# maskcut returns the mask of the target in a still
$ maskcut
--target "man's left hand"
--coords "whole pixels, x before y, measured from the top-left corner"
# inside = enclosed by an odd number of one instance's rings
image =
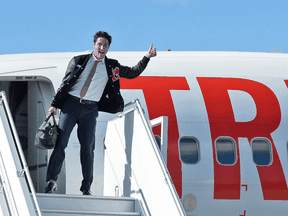
[[[157,48],[153,47],[153,43],[151,43],[151,45],[149,49],[147,54],[145,56],[148,58],[155,57],[157,54],[156,49]]]

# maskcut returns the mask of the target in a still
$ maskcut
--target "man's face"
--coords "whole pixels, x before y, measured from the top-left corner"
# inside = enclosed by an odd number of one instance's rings
[[[99,58],[99,60],[104,58],[109,49],[109,43],[107,39],[102,37],[99,37],[93,45],[94,49],[94,55],[98,60]]]

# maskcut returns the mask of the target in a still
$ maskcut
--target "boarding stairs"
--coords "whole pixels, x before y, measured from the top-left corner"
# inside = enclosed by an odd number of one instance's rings
[[[140,216],[141,214],[135,211],[135,198],[128,197],[124,197],[94,196],[72,195],[50,194],[37,194],[37,198],[42,214],[46,216],[70,216],[81,215],[101,216]]]
[[[108,122],[105,140],[104,196],[90,196],[59,194],[48,194],[36,193],[33,184],[12,117],[9,108],[5,92],[0,92],[0,135],[1,139],[0,146],[0,215],[24,216],[28,215],[49,216],[85,216],[91,215],[106,216],[158,216],[165,215],[182,216],[186,215],[175,189],[166,166],[167,160],[167,117],[162,117],[150,122],[144,113],[139,101],[136,100],[126,105],[125,111],[114,119]],[[166,123],[166,135],[162,134],[161,145],[160,150],[151,129],[153,125],[158,125],[162,124],[162,132],[164,133]]]

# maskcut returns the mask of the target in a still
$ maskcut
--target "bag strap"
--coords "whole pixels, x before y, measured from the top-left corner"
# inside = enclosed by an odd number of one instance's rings
[[[44,121],[47,123],[51,116],[53,117],[53,122],[55,126],[56,124],[56,122],[54,113],[51,113]]]

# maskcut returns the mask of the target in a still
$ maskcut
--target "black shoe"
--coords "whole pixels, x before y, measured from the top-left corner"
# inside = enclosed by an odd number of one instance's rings
[[[83,191],[83,195],[92,195],[91,191],[87,190],[83,190],[82,193]]]
[[[47,184],[49,185],[45,188],[44,193],[52,193],[57,190],[57,184],[54,182],[51,181]]]

